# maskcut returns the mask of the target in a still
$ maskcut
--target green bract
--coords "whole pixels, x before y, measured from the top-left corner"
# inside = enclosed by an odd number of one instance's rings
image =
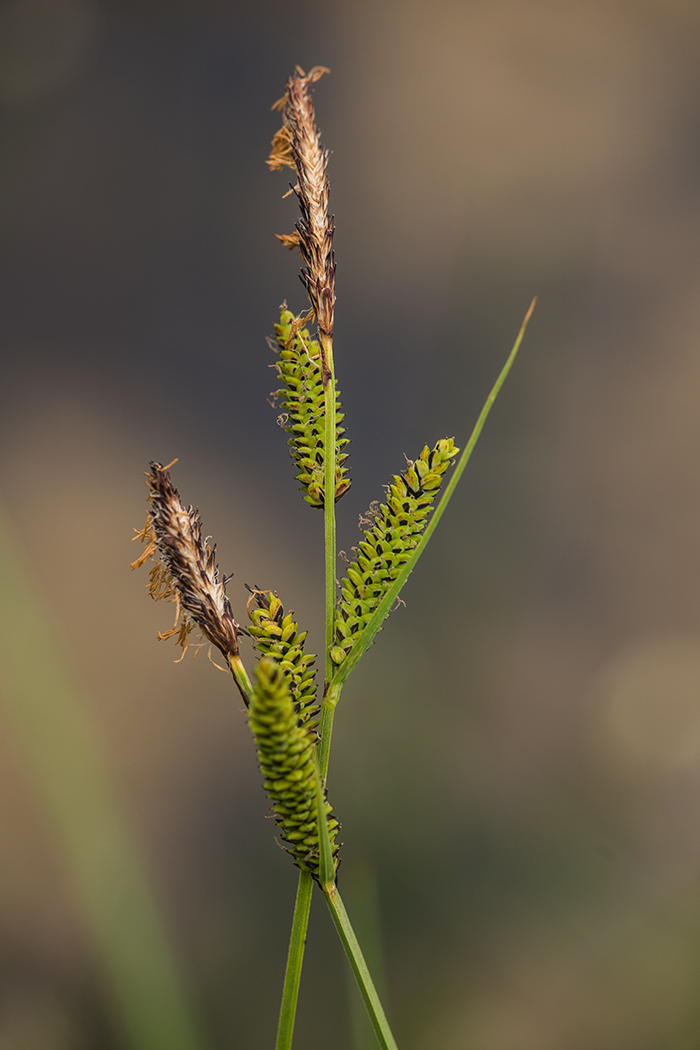
[[[298,867],[318,878],[319,860],[319,839],[317,813],[318,769],[315,751],[315,735],[307,725],[300,725],[290,690],[289,674],[275,660],[263,656],[256,669],[249,711],[249,724],[254,737],[265,790],[270,800],[285,848],[291,853]],[[336,839],[339,823],[331,814],[332,809],[323,794],[334,863],[337,868],[338,845]]]
[[[442,439],[431,451],[426,444],[416,462],[410,461],[404,474],[394,476],[385,504],[369,512],[373,523],[360,543],[357,560],[349,565],[345,577],[341,582],[341,595],[335,618],[335,643],[330,657],[337,666],[345,660],[386,593],[417,545],[432,509],[431,505],[442,482],[444,473],[458,451],[452,439]]]
[[[278,371],[284,386],[275,393],[283,410],[282,425],[290,436],[288,441],[293,461],[299,472],[296,477],[300,481],[305,500],[313,507],[321,508],[324,504],[324,432],[325,420],[324,393],[320,363],[320,348],[317,340],[311,339],[308,329],[302,327],[303,319],[282,308],[279,324],[275,325],[275,335],[279,350]],[[337,426],[335,502],[348,491],[351,483],[344,465],[349,455],[341,451],[348,443],[343,426]],[[345,416],[337,410],[340,406],[336,384],[336,420],[339,424]]]

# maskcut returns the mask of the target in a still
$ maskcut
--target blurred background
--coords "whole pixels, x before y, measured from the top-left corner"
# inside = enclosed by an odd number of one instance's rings
[[[338,273],[336,361],[350,435],[353,488],[339,505],[339,548],[358,542],[358,516],[421,445],[449,434],[462,446],[534,294],[540,299],[522,350],[449,511],[384,631],[346,688],[336,718],[329,791],[343,825],[342,889],[383,986],[401,1050],[691,1050],[700,1042],[700,361],[700,9],[694,0],[365,0],[349,4],[160,0],[4,0],[0,8],[2,355],[0,470],[5,554],[0,719],[0,1050],[213,1050],[272,1047],[297,873],[276,845],[238,694],[202,653],[194,663],[155,638],[173,612],[146,599],[146,573],[129,574],[132,529],[144,523],[147,461],[179,459],[172,476],[215,540],[235,614],[244,620],[245,582],[274,589],[309,630],[311,652],[322,642],[322,518],[302,502],[268,395],[276,384],[267,343],[280,301],[304,309],[298,259],[274,241],[297,217],[284,174],[270,174],[263,163],[279,119],[270,110],[294,64],[332,68],[316,89],[318,122],[329,148]],[[295,1046],[358,1050],[371,1046],[324,903],[314,901]],[[174,1033],[147,1027],[167,1014]]]

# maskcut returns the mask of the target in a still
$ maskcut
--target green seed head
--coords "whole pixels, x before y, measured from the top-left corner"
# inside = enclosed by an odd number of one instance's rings
[[[372,508],[368,517],[364,539],[359,545],[357,560],[348,566],[345,578],[341,582],[341,593],[335,620],[335,644],[330,654],[332,662],[338,666],[346,659],[361,633],[418,543],[427,523],[434,499],[448,466],[459,450],[451,439],[441,439],[432,450],[425,446],[416,461],[409,463],[403,474],[394,476],[385,504]]]
[[[250,588],[252,594],[247,606],[251,624],[247,631],[253,638],[255,647],[260,654],[271,658],[280,664],[289,677],[289,688],[300,724],[307,723],[310,730],[315,730],[318,724],[317,716],[315,671],[314,667],[316,656],[304,652],[306,632],[300,632],[291,612],[286,614],[282,603],[273,592]]]
[[[317,797],[318,773],[314,737],[308,726],[300,724],[290,689],[290,675],[271,657],[263,657],[258,664],[254,677],[254,691],[249,710],[249,724],[254,737],[265,790],[270,800],[285,848],[291,853],[297,866],[318,879],[319,861],[319,842],[317,818]],[[324,793],[323,797],[334,862],[337,869],[339,822],[331,816],[332,810]]]
[[[275,394],[283,411],[280,420],[289,437],[288,443],[304,498],[311,506],[319,508],[324,506],[324,477],[325,461],[324,444],[325,408],[321,366],[321,351],[318,341],[311,338],[309,330],[303,326],[304,320],[283,307],[275,332],[278,356],[277,369],[283,385]],[[345,429],[337,425],[335,502],[349,489],[351,483],[345,466],[348,456],[343,450],[349,442],[344,436]],[[336,384],[336,420],[339,425],[343,418]]]

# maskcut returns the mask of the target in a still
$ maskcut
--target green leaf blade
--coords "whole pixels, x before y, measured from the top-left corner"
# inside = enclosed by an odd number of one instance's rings
[[[407,580],[433,534],[443,514],[470,459],[490,411],[512,367],[521,345],[528,324],[536,304],[536,297],[531,303],[510,353],[483,406],[480,414],[449,482],[419,541],[403,566],[398,576],[388,589],[344,661],[339,666],[332,679],[332,685],[338,688],[342,686],[367,650],[372,644],[384,621],[389,614]]]

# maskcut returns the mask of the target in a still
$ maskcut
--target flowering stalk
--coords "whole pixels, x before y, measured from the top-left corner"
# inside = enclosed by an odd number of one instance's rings
[[[433,503],[459,450],[447,437],[424,449],[389,485],[385,504],[372,506],[355,562],[349,565],[336,603],[335,503],[351,486],[346,470],[347,446],[334,370],[333,347],[335,292],[334,225],[329,211],[328,152],[321,144],[310,89],[327,70],[317,66],[307,74],[298,67],[287,82],[284,96],[273,107],[281,112],[282,126],[274,137],[268,163],[271,169],[293,168],[300,213],[293,233],[278,236],[284,246],[299,249],[302,259],[301,279],[309,296],[310,312],[296,316],[284,306],[275,329],[282,417],[305,502],[323,509],[325,560],[325,676],[319,713],[313,655],[305,651],[306,636],[274,591],[250,588],[248,630],[236,624],[226,593],[226,578],[219,579],[214,550],[203,537],[198,511],[183,505],[166,468],[154,462],[148,475],[149,513],[145,527],[137,535],[145,546],[133,569],[153,558],[148,587],[151,598],[175,602],[175,624],[158,638],[175,637],[185,654],[193,630],[223,654],[249,710],[248,719],[266,789],[285,847],[300,870],[275,1050],[290,1050],[313,883],[319,884],[358,983],[378,1039],[384,1050],[397,1048],[336,885],[339,825],[327,800],[326,785],[334,714],[344,682],[375,638],[440,519],[467,464],[496,397],[514,361],[535,302],[530,307],[510,355],[485,404],[466,447],[434,512]],[[260,658],[251,684],[239,654],[239,634],[248,634]],[[306,326],[315,319],[318,333],[313,337]]]
[[[300,276],[307,290],[313,314],[318,326],[324,399],[325,493],[335,489],[337,432],[333,342],[335,295],[335,262],[333,250],[333,220],[329,213],[330,192],[327,174],[329,152],[321,144],[310,89],[328,69],[319,65],[306,74],[298,67],[286,83],[285,95],[272,107],[282,112],[282,126],[273,139],[268,164],[273,171],[288,167],[296,171],[298,183],[292,188],[299,202],[300,215],[292,235],[280,235],[281,242],[290,248],[298,247],[304,263]],[[335,583],[336,533],[333,502],[327,499],[324,503],[326,605],[326,683],[334,672],[330,654],[333,644],[333,626],[336,587]]]
[[[308,75],[298,68],[287,82],[285,94],[273,107],[281,110],[283,122],[272,143],[272,150],[268,163],[273,171],[288,166],[296,171],[297,182],[293,189],[299,201],[301,215],[296,224],[294,234],[279,236],[280,241],[290,248],[298,247],[304,263],[300,276],[308,292],[312,312],[317,322],[321,377],[324,401],[323,424],[323,494],[339,493],[338,446],[337,398],[333,354],[333,334],[335,295],[335,263],[332,246],[333,222],[328,209],[330,191],[327,176],[328,152],[321,145],[309,88],[328,70],[316,66]],[[322,781],[326,778],[334,711],[340,691],[329,690],[335,667],[332,655],[334,649],[336,608],[336,543],[335,500],[325,498],[323,502],[325,563],[325,681],[321,715],[319,764]],[[364,960],[359,968],[354,965],[353,946],[357,944],[354,934],[349,939],[340,933],[377,1031],[386,1033],[381,1045],[395,1047],[374,989],[366,995],[365,977],[371,982]],[[308,918],[298,907],[303,887],[300,883],[291,940],[298,939],[297,924],[305,924]],[[280,1020],[277,1049],[284,1050],[291,1045],[291,1025],[282,1031],[283,1010]],[[321,879],[322,886],[333,915],[335,884]],[[299,978],[287,968],[283,1004],[288,994],[288,982]],[[319,834],[322,847],[324,842],[324,829],[319,815]],[[316,493],[309,492],[306,498],[311,503]],[[326,840],[325,851],[329,855],[331,843]],[[345,929],[350,927],[344,909]]]
[[[324,67],[316,67],[307,74],[298,67],[287,82],[284,96],[272,107],[282,112],[282,126],[273,139],[268,164],[272,171],[288,167],[296,171],[297,181],[293,189],[298,199],[301,213],[293,234],[279,236],[280,242],[291,248],[298,247],[304,263],[300,276],[307,290],[312,312],[318,325],[321,381],[323,393],[323,418],[317,420],[323,427],[323,494],[337,493],[337,445],[336,390],[333,359],[333,335],[335,296],[335,263],[333,251],[333,221],[328,209],[330,192],[327,175],[328,151],[321,146],[310,90],[311,86],[328,70]],[[330,654],[332,646],[336,588],[335,577],[336,549],[335,499],[324,498],[325,602],[325,676],[324,695],[333,670]],[[293,1035],[293,1010],[285,1013],[284,1004],[291,998],[291,987],[298,982],[303,955],[300,951],[296,957],[296,967],[287,967],[277,1040],[277,1050],[289,1050]],[[307,923],[311,896],[304,893],[301,875],[290,944],[290,963],[292,959],[291,946]],[[321,730],[322,736],[328,719],[322,711]],[[320,775],[325,780],[328,765],[321,764]]]

